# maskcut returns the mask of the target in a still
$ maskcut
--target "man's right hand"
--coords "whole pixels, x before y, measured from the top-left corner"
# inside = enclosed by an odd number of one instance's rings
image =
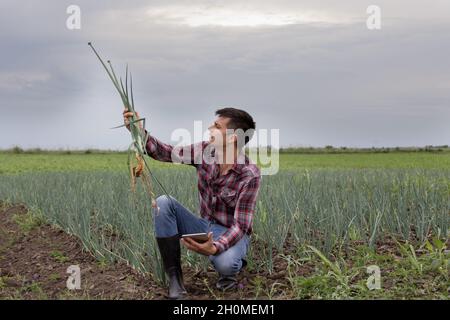
[[[130,122],[129,118],[133,116],[133,112],[128,111],[128,110],[126,107],[123,112],[124,123],[126,126],[126,127],[130,132]],[[138,112],[135,112],[136,116],[137,120],[140,119]],[[140,128],[142,129],[142,122],[138,122]]]

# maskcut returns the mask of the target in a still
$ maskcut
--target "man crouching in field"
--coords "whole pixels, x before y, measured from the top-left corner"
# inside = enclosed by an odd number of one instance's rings
[[[186,237],[181,240],[187,249],[208,256],[219,276],[217,288],[227,289],[236,286],[236,275],[246,263],[245,258],[249,247],[256,201],[261,179],[258,167],[250,161],[243,151],[244,147],[251,138],[256,124],[246,111],[233,108],[225,108],[216,111],[216,118],[209,128],[210,140],[184,147],[178,151],[172,146],[161,142],[150,135],[146,147],[147,153],[156,160],[168,162],[177,162],[193,165],[197,170],[201,218],[188,210],[173,197],[161,196],[156,199],[156,207],[153,214],[156,237],[165,270],[169,278],[169,298],[174,299],[183,298],[186,292],[183,282],[180,257],[180,236],[185,234],[200,233],[208,233],[208,241],[201,243]],[[123,113],[125,123],[129,129],[129,118],[133,115],[126,108]]]

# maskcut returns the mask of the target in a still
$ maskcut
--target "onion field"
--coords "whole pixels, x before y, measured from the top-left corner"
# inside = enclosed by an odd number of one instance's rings
[[[334,278],[341,287],[343,297],[360,297],[362,291],[371,294],[363,285],[365,279],[350,276],[344,256],[357,256],[361,253],[351,250],[365,250],[374,254],[387,243],[392,244],[404,260],[409,261],[411,252],[419,254],[429,243],[433,254],[437,251],[441,254],[438,267],[428,275],[440,283],[438,298],[448,298],[448,253],[447,246],[450,227],[450,153],[440,155],[423,155],[423,167],[415,154],[351,155],[310,155],[316,162],[311,161],[304,155],[281,155],[281,170],[275,176],[263,176],[254,222],[254,229],[248,267],[259,280],[258,274],[277,274],[280,259],[286,262],[290,270],[278,286],[260,284],[265,297],[283,297],[283,292],[292,292],[286,297],[303,298],[335,297],[323,292],[305,291],[304,277],[300,277],[302,264],[313,262],[325,271],[320,275]],[[36,170],[27,170],[28,166],[19,167],[26,155],[0,154],[0,200],[6,203],[23,203],[36,215],[80,239],[85,249],[104,263],[124,262],[161,284],[165,281],[153,232],[151,203],[142,187],[132,194],[126,167],[120,155],[41,155],[52,159],[58,164],[48,168],[48,162],[31,162]],[[161,164],[154,166],[154,173],[171,194],[192,211],[197,213],[198,199],[195,169],[185,166]],[[198,272],[206,271],[209,263],[208,258],[183,250],[183,264]],[[58,169],[64,167],[64,159],[79,157],[81,163],[95,163],[93,167]],[[375,157],[378,162],[372,161],[368,167],[364,167],[364,158]],[[425,262],[421,270],[432,270],[432,258],[428,267]],[[320,282],[314,274],[315,287],[320,289]],[[352,168],[341,158],[345,157],[353,164]],[[334,167],[327,157],[336,158]],[[397,157],[411,160],[394,162]],[[156,194],[162,193],[155,184]],[[20,161],[15,161],[15,157],[22,157]],[[365,272],[359,269],[359,277]],[[32,158],[40,155],[28,155]]]

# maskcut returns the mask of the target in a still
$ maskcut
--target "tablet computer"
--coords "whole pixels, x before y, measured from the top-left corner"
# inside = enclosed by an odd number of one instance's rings
[[[185,234],[180,237],[185,238],[191,238],[195,241],[200,243],[204,243],[204,242],[208,241],[208,234],[206,233],[194,233],[190,234]]]

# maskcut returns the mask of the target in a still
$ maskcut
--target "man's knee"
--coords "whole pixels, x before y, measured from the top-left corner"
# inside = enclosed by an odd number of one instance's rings
[[[210,256],[210,259],[216,271],[222,275],[227,276],[231,276],[237,274],[240,270],[242,266],[242,260],[240,257],[236,257],[226,251],[217,256]]]
[[[169,196],[165,195],[161,195],[156,198],[156,202],[158,206],[165,206],[169,204],[170,203],[170,199]]]
[[[153,215],[154,229],[157,237],[170,237],[177,233],[177,229],[176,225],[177,219],[176,215],[177,215],[175,204],[175,198],[169,196],[163,195],[156,198],[156,205],[153,209]]]
[[[156,198],[156,203],[155,214],[157,215],[161,213],[169,213],[171,209],[171,203],[173,200],[173,198],[166,195],[162,195]]]

